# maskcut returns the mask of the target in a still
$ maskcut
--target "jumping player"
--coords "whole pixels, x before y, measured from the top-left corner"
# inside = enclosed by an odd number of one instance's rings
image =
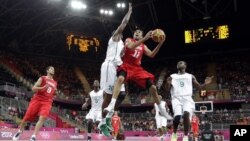
[[[46,119],[50,112],[52,105],[54,95],[57,89],[57,82],[53,79],[54,73],[55,75],[55,70],[53,66],[49,66],[46,68],[47,74],[46,76],[42,76],[40,77],[32,88],[32,91],[35,92],[35,93],[29,104],[28,108],[24,117],[21,123],[20,123],[18,132],[12,137],[13,141],[15,141],[19,140],[20,136],[24,130],[25,124],[26,126],[27,121],[32,121],[38,116],[39,116],[39,120],[36,124],[35,129],[30,139],[30,141],[34,141],[36,140],[36,136],[40,129],[43,125]]]
[[[103,91],[99,89],[99,82],[98,80],[94,80],[93,87],[94,91],[93,89],[89,94],[89,98],[87,98],[87,101],[82,105],[82,109],[87,109],[88,105],[91,104],[91,108],[86,116],[88,128],[88,140],[86,141],[91,141],[91,130],[93,126],[93,123],[96,123],[98,125],[99,121],[100,123],[102,118],[101,116],[102,112],[101,106],[103,102]]]
[[[117,78],[117,67],[121,65],[123,63],[121,57],[121,55],[124,49],[124,44],[122,40],[122,33],[126,26],[130,18],[130,16],[132,12],[132,5],[133,4],[129,3],[129,9],[127,13],[124,17],[121,23],[118,27],[114,32],[109,40],[106,54],[106,58],[101,67],[101,78],[100,82],[101,88],[104,92],[104,100],[102,106],[102,124],[106,124],[107,121],[107,126],[102,127],[103,128],[108,128],[103,131],[103,135],[110,136],[109,130],[113,129],[112,128],[110,121],[114,111],[111,111],[107,114],[103,109],[107,107],[111,100],[115,81]],[[120,90],[121,90],[121,95],[117,103],[118,107],[125,97],[125,86],[123,85]],[[99,128],[100,128],[101,125],[100,123]]]
[[[213,75],[212,77],[208,77],[205,79],[205,83],[201,85],[197,80],[194,75],[187,73],[186,72],[186,66],[187,68],[186,62],[182,61],[177,62],[177,67],[178,73],[173,74],[169,77],[167,79],[167,83],[166,88],[170,90],[172,101],[172,106],[174,114],[173,127],[174,125],[174,131],[171,138],[171,141],[177,141],[177,134],[176,134],[178,126],[180,122],[181,117],[183,117],[184,127],[184,134],[183,141],[188,141],[188,134],[190,126],[190,122],[193,112],[195,108],[195,104],[192,98],[193,90],[193,83],[198,89],[202,89],[207,85],[211,83],[212,81]]]

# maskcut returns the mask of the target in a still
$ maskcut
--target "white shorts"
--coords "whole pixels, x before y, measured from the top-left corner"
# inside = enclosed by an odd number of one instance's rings
[[[108,94],[112,94],[113,92],[114,85],[117,78],[117,66],[111,61],[104,61],[102,64],[101,68],[100,87],[104,92]],[[124,83],[121,88],[121,91],[125,91],[125,88]]]
[[[195,104],[191,96],[174,96],[176,97],[172,97],[172,106],[174,114],[174,116],[181,115],[183,115],[184,111],[186,111],[190,113],[190,121],[191,119],[191,118],[195,109]]]
[[[167,119],[164,117],[160,115],[159,116],[155,116],[157,129],[160,128],[168,126],[167,125]]]
[[[86,115],[86,119],[90,119],[94,121],[93,122],[99,121],[100,123],[102,119],[102,111],[100,110],[90,109],[89,113]]]

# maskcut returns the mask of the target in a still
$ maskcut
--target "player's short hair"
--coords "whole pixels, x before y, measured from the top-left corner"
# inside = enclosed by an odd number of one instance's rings
[[[46,72],[47,71],[52,67],[54,66],[49,65],[51,66],[47,66],[46,68]]]
[[[134,33],[138,30],[142,32],[142,35],[144,35],[144,33],[143,29],[139,28],[137,28],[132,32]]]

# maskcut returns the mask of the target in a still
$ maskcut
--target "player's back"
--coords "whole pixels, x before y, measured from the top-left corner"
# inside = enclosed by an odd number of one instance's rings
[[[129,64],[135,66],[139,66],[141,65],[141,61],[144,51],[144,49],[145,45],[143,44],[141,44],[138,46],[133,50],[132,50],[125,46],[125,53],[123,57],[123,62],[127,64]],[[126,39],[126,41],[129,40],[133,42],[133,43],[137,41],[136,40],[131,38],[127,38],[129,39]]]
[[[172,74],[171,76],[172,80],[171,85],[172,83],[171,93],[172,98],[174,96],[192,96],[193,92],[192,77],[192,75],[188,73],[183,73],[185,74]]]
[[[115,63],[115,64],[119,66],[120,65],[122,64],[121,53],[122,52],[124,48],[124,44],[122,40],[120,40],[117,42],[113,41],[112,36],[109,40],[106,54],[106,58],[105,61],[111,61]]]
[[[102,106],[103,100],[103,90],[98,90],[98,92],[96,92],[93,90],[92,90],[89,95],[90,95],[91,101],[91,110],[94,110],[98,111],[99,110],[100,111]]]
[[[48,85],[47,89],[43,90],[41,90],[35,93],[34,97],[31,99],[40,100],[38,101],[43,101],[52,102],[53,100],[53,98],[55,94],[55,92],[57,88],[57,82],[53,79],[51,79],[46,76],[42,76],[40,77],[42,80],[40,87],[42,87],[46,85]]]

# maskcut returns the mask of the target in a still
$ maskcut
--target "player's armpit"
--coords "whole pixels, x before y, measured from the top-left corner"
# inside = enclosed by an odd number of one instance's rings
[[[126,45],[129,49],[131,47],[133,43],[131,39],[132,38],[127,38],[125,41],[125,47]]]

